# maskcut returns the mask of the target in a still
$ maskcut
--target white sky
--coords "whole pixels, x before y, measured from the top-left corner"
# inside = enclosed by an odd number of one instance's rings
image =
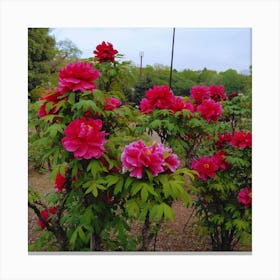
[[[181,70],[186,69],[199,70],[205,68],[220,71],[224,71],[230,68],[235,69],[239,72],[250,69],[251,61],[251,28],[176,28],[173,67],[174,69]],[[93,51],[97,45],[103,41],[112,43],[114,47],[120,53],[125,55],[125,60],[130,60],[136,65],[140,65],[139,51],[144,51],[143,66],[148,65],[161,64],[169,66],[171,59],[171,53],[173,28],[58,28],[52,30],[51,34],[54,35],[57,41],[63,40],[67,38],[74,42],[79,49],[83,52],[82,57],[87,58],[93,56]]]

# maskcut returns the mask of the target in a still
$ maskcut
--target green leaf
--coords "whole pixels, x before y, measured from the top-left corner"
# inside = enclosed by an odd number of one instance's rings
[[[46,108],[45,109],[47,114],[49,114],[49,113],[53,107],[53,102],[51,101],[46,104]]]
[[[79,236],[83,242],[86,242],[87,240],[85,233],[83,231],[81,226],[79,227],[78,228],[78,232]]]
[[[164,215],[167,220],[174,220],[175,216],[174,218],[174,214],[173,211],[171,207],[165,203],[160,204],[163,205],[163,209]]]
[[[128,200],[126,204],[126,209],[129,216],[130,217],[138,216],[139,214],[139,207],[135,200]]]
[[[143,202],[146,202],[148,197],[148,193],[147,188],[148,187],[144,186],[143,187],[141,190],[141,198]]]
[[[69,241],[70,245],[73,246],[75,245],[78,233],[78,228],[76,228],[74,232],[72,234]]]
[[[133,185],[131,189],[131,195],[134,196],[139,192],[142,187],[143,182],[142,184],[142,182],[137,182],[134,184]]]
[[[69,94],[68,101],[70,105],[74,105],[75,103],[75,98],[76,94],[73,92],[72,92]]]
[[[127,189],[128,189],[128,188],[132,183],[134,180],[132,177],[127,177],[126,182],[125,180],[124,188]]]
[[[113,192],[114,194],[115,195],[116,195],[121,192],[124,184],[124,180],[122,176],[116,184]]]

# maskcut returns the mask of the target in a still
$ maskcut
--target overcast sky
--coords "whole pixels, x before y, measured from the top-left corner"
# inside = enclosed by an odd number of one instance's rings
[[[181,70],[185,69],[200,70],[204,68],[219,71],[224,71],[230,68],[235,69],[239,72],[250,69],[251,61],[251,29],[247,28],[176,28],[174,54],[173,69]],[[125,60],[130,60],[136,65],[140,64],[139,52],[144,51],[143,66],[148,65],[161,64],[169,66],[171,59],[171,53],[173,28],[56,28],[50,33],[55,36],[56,41],[70,39],[82,52],[82,58],[93,57],[93,50],[103,41],[112,43],[114,47],[120,53],[125,55]]]

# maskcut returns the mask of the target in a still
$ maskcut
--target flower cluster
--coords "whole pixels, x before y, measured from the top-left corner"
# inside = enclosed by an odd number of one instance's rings
[[[238,194],[238,202],[242,204],[244,204],[244,208],[246,209],[250,207],[252,203],[252,189],[246,188],[244,188],[240,190]]]
[[[220,151],[220,152],[214,154],[212,157],[204,156],[198,159],[193,159],[191,168],[196,171],[198,172],[198,177],[203,180],[205,180],[208,178],[215,178],[216,174],[215,172],[219,170],[225,170],[229,168],[230,164],[226,162],[225,158],[228,154],[227,155],[224,151]]]
[[[140,111],[143,113],[151,113],[154,109],[158,108],[159,109],[167,109],[174,113],[175,113],[184,109],[186,109],[192,112],[194,111],[194,109],[192,103],[188,101],[183,101],[183,98],[178,96],[174,96],[173,92],[172,91],[167,85],[162,85],[164,86],[155,86],[152,88],[146,91],[145,98],[142,99],[140,103]]]
[[[171,149],[165,148],[162,144],[154,143],[150,146],[146,146],[140,139],[139,141],[133,142],[126,146],[123,151],[121,157],[122,164],[124,172],[129,171],[131,177],[135,177],[141,179],[143,175],[143,169],[144,167],[148,168],[151,172],[153,176],[157,176],[158,174],[163,172],[169,170],[173,173],[177,169],[180,163],[178,159],[177,155],[173,154]]]
[[[223,85],[217,86],[219,85],[212,85],[208,87],[203,85],[201,86],[196,86],[192,87],[190,91],[191,97],[195,100],[196,104],[201,104],[204,100],[211,99],[217,102],[217,101],[221,101],[226,99],[226,97],[225,90]]]
[[[43,219],[47,221],[48,222],[50,218],[50,217],[49,213],[53,215],[55,215],[57,211],[55,207],[51,207],[53,208],[45,209],[41,210],[40,213]],[[45,224],[39,219],[37,221],[37,225],[41,227],[41,229],[44,229],[45,228]]]
[[[103,41],[101,44],[97,45],[96,50],[93,52],[98,61],[102,63],[103,62],[114,62],[115,56],[118,52],[118,51],[114,49],[112,44],[108,42],[107,43],[107,44]]]
[[[242,131],[236,131],[229,142],[231,146],[239,148],[239,149],[248,147],[251,148],[252,146],[252,134],[248,132],[249,133]]]
[[[219,149],[223,148],[227,143],[233,147],[240,149],[248,147],[251,148],[252,146],[252,134],[249,132],[240,131],[236,131],[233,135],[229,134],[230,133],[222,134],[218,135],[218,140],[216,143],[216,147]]]
[[[104,145],[106,141],[105,138],[105,132],[101,131],[102,127],[102,121],[98,119],[97,120],[91,119],[79,118],[81,119],[76,119],[69,124],[66,128],[64,132],[65,136],[61,141],[63,145],[66,150],[74,153],[74,157],[79,160],[85,158],[83,159],[87,159],[96,158],[97,159],[101,157],[104,150],[105,150]]]

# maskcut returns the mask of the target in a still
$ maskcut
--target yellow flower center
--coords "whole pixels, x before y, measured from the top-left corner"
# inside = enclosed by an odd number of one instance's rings
[[[208,169],[209,168],[209,164],[204,164],[204,166],[203,164],[204,168]]]
[[[146,151],[146,155],[151,155],[151,150],[147,149]]]
[[[89,132],[92,128],[92,126],[91,125],[87,125],[87,127]]]

